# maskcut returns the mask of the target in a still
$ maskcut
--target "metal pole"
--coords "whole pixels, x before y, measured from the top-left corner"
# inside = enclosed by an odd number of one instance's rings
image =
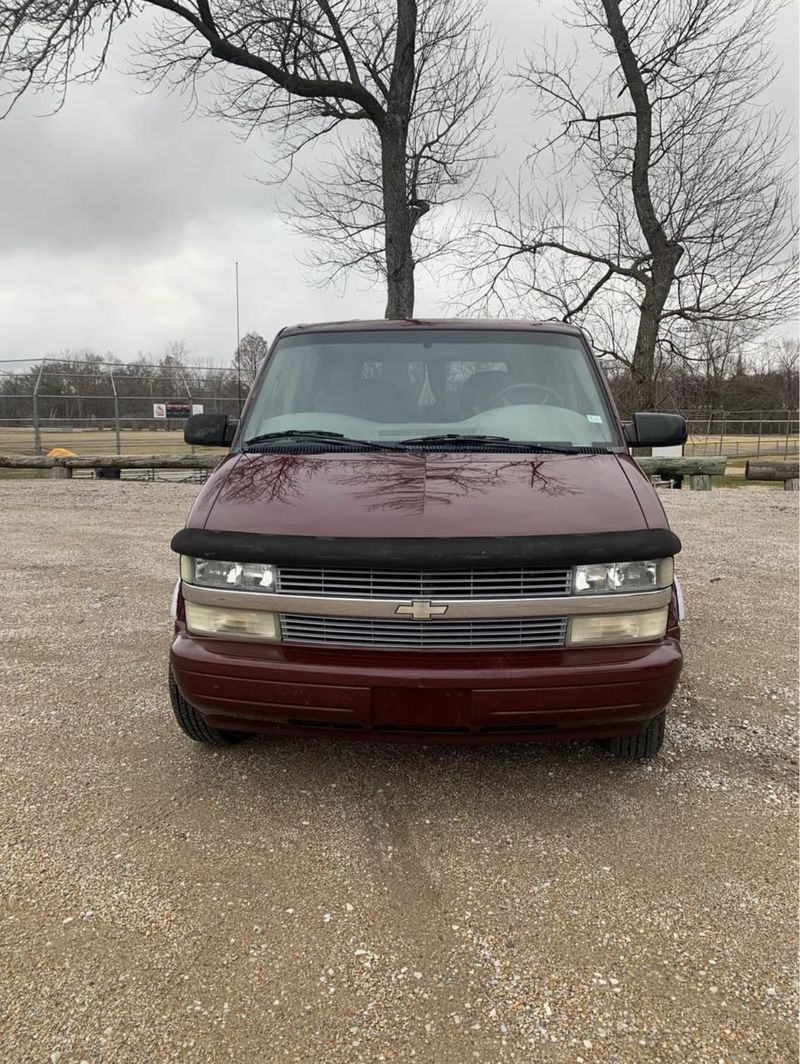
[[[723,444],[726,424],[727,412],[723,410],[722,415],[720,438],[718,453],[721,456],[723,452]]]
[[[239,416],[241,416],[242,406],[241,356],[240,341],[240,312],[239,289],[239,265],[237,260],[235,266],[235,291],[236,313],[236,350],[238,409]]]
[[[763,432],[763,419],[764,411],[761,409],[760,414],[758,431],[757,446],[757,457],[760,456],[761,437]]]
[[[788,453],[790,433],[791,424],[789,419],[790,411],[786,410],[786,430],[785,439],[784,458],[788,457]]]
[[[182,371],[181,378],[189,400],[190,410],[190,417],[191,415],[191,410],[193,403],[193,396],[190,388],[185,376]],[[195,453],[195,448],[192,444],[189,451],[193,454]]]
[[[34,453],[37,455],[41,454],[41,437],[39,420],[38,401],[38,392],[43,371],[44,365],[44,359],[41,360],[39,371],[32,395],[32,408],[34,435]]]
[[[120,456],[121,452],[120,426],[119,417],[119,410],[118,395],[113,373],[113,369],[109,368],[109,374],[110,382],[112,387],[114,411],[115,433],[115,440],[116,454]]]

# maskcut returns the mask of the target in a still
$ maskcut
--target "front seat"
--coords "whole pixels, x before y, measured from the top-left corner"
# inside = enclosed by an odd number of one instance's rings
[[[357,393],[360,409],[358,416],[365,417],[376,421],[395,422],[401,422],[408,419],[408,414],[404,407],[401,391],[394,382],[384,378],[363,378],[358,383]]]

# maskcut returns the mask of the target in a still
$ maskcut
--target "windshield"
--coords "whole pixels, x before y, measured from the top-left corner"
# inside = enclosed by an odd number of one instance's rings
[[[473,437],[490,436],[557,447],[604,447],[621,445],[617,429],[590,355],[578,337],[549,332],[486,330],[410,329],[406,331],[367,331],[316,333],[292,336],[280,340],[255,386],[240,437],[245,442],[270,433],[328,432],[359,440],[386,443],[441,436]]]

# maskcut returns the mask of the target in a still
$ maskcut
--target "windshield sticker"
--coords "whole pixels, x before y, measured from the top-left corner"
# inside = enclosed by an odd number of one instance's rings
[[[600,416],[592,414],[587,414],[586,417],[588,422],[602,424],[604,419]]]

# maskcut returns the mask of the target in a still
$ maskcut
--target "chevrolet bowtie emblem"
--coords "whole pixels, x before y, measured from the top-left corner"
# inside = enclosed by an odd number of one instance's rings
[[[411,605],[401,605],[396,608],[396,614],[406,615],[415,620],[429,620],[436,616],[440,616],[446,613],[448,608],[446,605],[434,605],[428,600],[412,600]]]

